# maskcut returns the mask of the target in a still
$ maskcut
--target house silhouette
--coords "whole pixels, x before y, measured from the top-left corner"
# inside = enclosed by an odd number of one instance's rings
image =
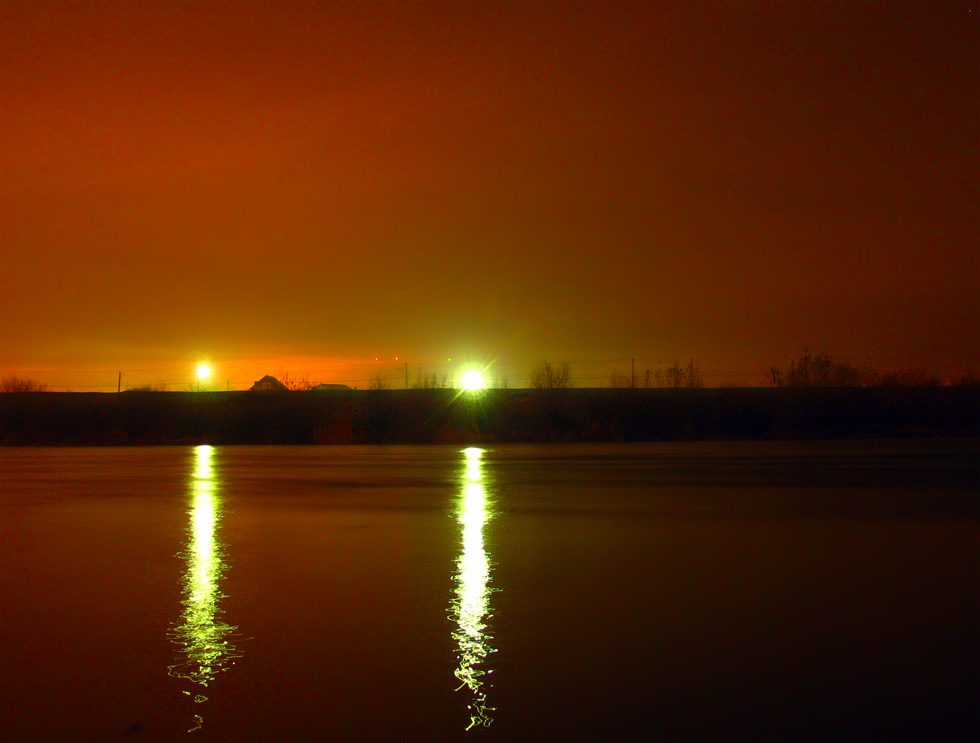
[[[284,392],[289,391],[285,385],[277,379],[269,375],[267,375],[255,382],[250,389],[250,391],[257,392]]]

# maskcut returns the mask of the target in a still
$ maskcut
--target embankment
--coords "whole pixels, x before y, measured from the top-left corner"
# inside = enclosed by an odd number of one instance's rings
[[[357,391],[335,393],[295,392],[275,394],[240,392],[9,393],[0,395],[0,445],[131,445],[184,443],[269,444],[425,443],[848,438],[980,435],[980,387],[939,387],[935,388],[775,389],[576,389],[560,391],[490,390],[476,395],[450,390]]]

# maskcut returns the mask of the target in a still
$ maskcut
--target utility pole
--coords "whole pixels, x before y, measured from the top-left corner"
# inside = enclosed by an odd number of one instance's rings
[[[631,358],[631,388],[635,388],[636,384],[635,371],[635,358]]]
[[[119,371],[118,376],[117,389],[117,393],[121,393],[121,371]]]
[[[408,363],[406,361],[404,365],[405,369],[405,390],[409,389]]]
[[[230,380],[226,380],[226,391],[229,391],[230,393]]]

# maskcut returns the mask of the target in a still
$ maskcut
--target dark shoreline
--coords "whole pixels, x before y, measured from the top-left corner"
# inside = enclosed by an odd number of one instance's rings
[[[250,444],[493,443],[506,442],[837,439],[850,438],[975,437],[980,435],[980,387],[938,387],[934,388],[817,388],[653,389],[488,390],[477,395],[451,390],[401,390],[262,394],[247,392],[0,393],[0,445],[77,445]]]

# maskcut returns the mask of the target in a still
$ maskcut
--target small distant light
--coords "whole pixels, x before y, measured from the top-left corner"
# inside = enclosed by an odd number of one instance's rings
[[[397,355],[395,358],[396,361],[400,359],[399,358]]]

